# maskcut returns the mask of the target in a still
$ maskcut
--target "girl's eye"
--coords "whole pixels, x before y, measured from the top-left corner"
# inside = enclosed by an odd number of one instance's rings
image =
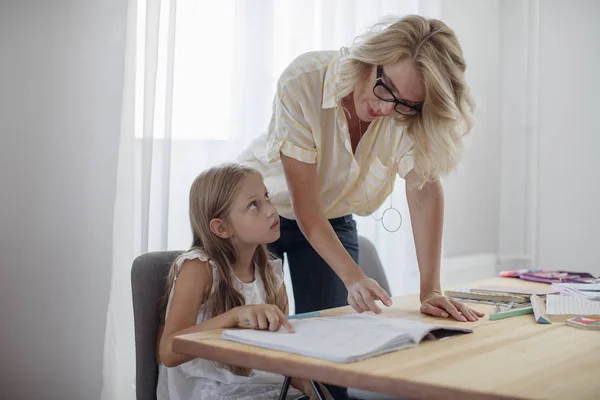
[[[255,201],[253,201],[250,203],[248,208],[251,210],[256,209],[258,207],[258,203]]]
[[[268,200],[270,200],[269,193],[266,193],[265,195],[265,199]]]

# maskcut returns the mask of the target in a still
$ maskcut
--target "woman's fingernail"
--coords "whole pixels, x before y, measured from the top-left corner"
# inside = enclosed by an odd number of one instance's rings
[[[442,317],[446,318],[447,316],[448,318],[448,314],[446,313],[442,313]]]

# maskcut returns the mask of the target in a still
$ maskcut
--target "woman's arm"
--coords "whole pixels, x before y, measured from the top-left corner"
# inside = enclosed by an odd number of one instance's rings
[[[414,170],[406,176],[406,191],[416,249],[418,263],[421,277],[420,286],[421,300],[430,293],[441,294],[440,273],[441,249],[444,212],[444,203],[443,188],[440,181],[428,182],[422,189],[418,188],[417,176]]]
[[[421,311],[426,314],[437,316],[446,317],[450,314],[459,321],[474,321],[483,314],[473,310],[453,299],[442,296],[440,277],[441,249],[444,212],[444,204],[443,187],[439,180],[426,183],[423,188],[419,189],[417,176],[414,170],[406,176],[406,190],[420,274],[420,299],[422,304]]]
[[[316,252],[321,256],[340,278],[348,289],[349,293],[348,299],[351,306],[358,311],[367,311],[380,312],[379,307],[375,304],[374,299],[379,299],[387,305],[391,305],[391,300],[386,292],[373,280],[368,278],[345,249],[325,215],[320,200],[316,164],[305,163],[281,154],[281,158],[294,212],[299,226],[304,235]]]

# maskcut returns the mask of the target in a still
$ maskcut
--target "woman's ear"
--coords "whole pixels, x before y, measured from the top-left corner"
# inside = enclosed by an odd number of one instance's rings
[[[229,228],[224,220],[220,218],[213,218],[210,222],[209,224],[211,232],[223,239],[231,238],[232,234]]]

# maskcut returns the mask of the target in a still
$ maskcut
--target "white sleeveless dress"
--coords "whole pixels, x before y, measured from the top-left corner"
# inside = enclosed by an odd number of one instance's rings
[[[157,388],[157,400],[241,400],[278,399],[283,381],[283,376],[262,371],[254,370],[249,377],[238,376],[226,369],[216,367],[213,361],[197,358],[178,366],[170,368],[160,364]],[[213,270],[213,280],[211,295],[201,307],[197,319],[198,324],[211,317],[210,303],[212,295],[217,287],[218,279],[217,269],[213,262],[201,250],[193,250],[186,253],[179,258],[176,267],[180,268],[186,260],[198,259],[202,261],[208,261]],[[264,304],[266,300],[266,294],[263,281],[257,270],[253,283],[244,283],[234,276],[234,285],[238,285],[237,289],[244,295],[247,304]],[[283,273],[281,260],[272,260],[269,265],[275,277],[275,288],[279,288],[283,282]],[[303,394],[290,386],[287,399],[295,399]],[[174,280],[166,311],[166,318],[168,318],[174,289],[177,279]]]

